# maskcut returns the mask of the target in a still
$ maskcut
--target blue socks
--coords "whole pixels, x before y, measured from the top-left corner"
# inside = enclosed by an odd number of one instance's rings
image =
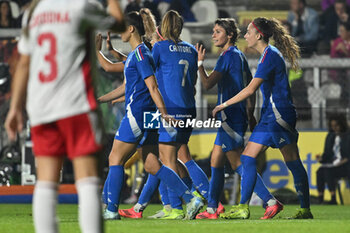
[[[103,187],[102,196],[102,201],[104,204],[108,204],[108,186],[110,175],[109,171]]]
[[[171,204],[170,203],[170,201],[168,195],[168,190],[166,184],[164,182],[160,181],[160,183],[158,189],[161,199],[163,206]]]
[[[300,159],[297,160],[288,162],[285,162],[287,166],[292,173],[294,180],[295,189],[296,189],[300,203],[301,208],[309,208],[310,206],[310,200],[308,178],[306,171]]]
[[[215,208],[219,207],[218,206],[219,199],[224,185],[224,168],[219,168],[211,167],[211,178],[209,188],[208,203],[208,207]]]
[[[245,155],[241,155],[241,160],[243,168],[243,172],[241,182],[241,197],[240,204],[248,204],[249,201],[253,192],[257,177],[256,163],[256,159]]]
[[[177,196],[182,197],[186,203],[189,203],[193,197],[193,196],[188,188],[178,175],[172,170],[169,168],[163,165],[158,171],[155,176],[160,179],[163,183],[164,182],[169,189],[177,194]]]
[[[182,179],[182,180],[188,188],[190,190],[192,190],[193,186],[193,183],[191,178],[189,177],[180,178]]]
[[[172,190],[172,189],[168,187],[168,196],[170,203],[172,209],[182,209],[182,202],[181,198],[177,195],[177,193]]]
[[[263,181],[260,175],[257,172],[256,184],[255,182],[254,192],[265,202],[263,203],[267,203],[270,199],[274,199],[273,195],[270,193],[263,182]],[[241,164],[238,168],[237,166],[236,172],[241,176],[242,176],[243,170],[243,168]]]
[[[208,179],[206,175],[203,171],[194,160],[191,160],[187,162],[186,161],[185,165],[187,168],[191,178],[197,190],[198,189],[199,190],[201,195],[206,199],[208,200],[209,184],[209,183]]]
[[[116,212],[118,211],[118,207],[120,199],[120,196],[124,181],[124,167],[119,165],[115,165],[117,166],[111,166],[109,167],[109,171],[108,178],[109,176],[108,183],[108,204],[107,208],[109,211]]]
[[[170,202],[172,208],[175,209],[182,209],[182,201],[178,195],[170,189],[168,187],[168,195]],[[193,185],[192,181],[190,177],[183,177],[182,180],[188,188],[188,189],[192,189],[192,185]]]
[[[142,205],[146,205],[151,199],[160,182],[160,180],[155,176],[151,174],[148,174],[147,182],[145,184],[139,197],[138,202],[138,203]]]

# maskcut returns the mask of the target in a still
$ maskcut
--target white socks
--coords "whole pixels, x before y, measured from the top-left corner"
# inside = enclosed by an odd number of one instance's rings
[[[101,211],[100,194],[100,179],[96,177],[87,177],[76,181],[76,187],[78,192],[79,206],[79,222],[82,233],[100,233],[103,231]],[[58,222],[56,216],[57,192],[58,184],[54,182],[44,181],[38,181],[35,186],[33,198],[33,217],[36,233],[58,233]]]
[[[272,206],[278,203],[277,202],[275,199],[270,199],[267,203],[268,206]]]
[[[58,233],[58,227],[56,215],[57,191],[58,184],[54,182],[44,181],[38,181],[35,186],[33,198],[33,206],[32,204],[33,211],[33,215],[34,225],[37,233]]]
[[[207,207],[207,211],[209,214],[213,214],[216,213],[217,209],[218,208]]]
[[[170,204],[162,206],[168,211],[171,211],[172,209]]]
[[[78,192],[79,208],[79,220],[80,226],[82,233],[99,233],[103,232],[102,217],[101,215],[102,211],[101,204],[100,199],[101,201],[100,179],[97,177],[88,177],[80,179],[76,182],[76,187]]]
[[[146,207],[148,203],[142,204],[144,205],[137,203],[134,205],[134,211],[137,212],[143,211]]]

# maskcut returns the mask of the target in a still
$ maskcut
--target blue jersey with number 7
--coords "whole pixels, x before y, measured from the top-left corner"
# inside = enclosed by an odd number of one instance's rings
[[[156,67],[156,76],[160,91],[163,97],[168,113],[175,116],[177,118],[183,118],[175,115],[191,114],[192,117],[195,117],[195,100],[194,96],[195,86],[197,79],[197,74],[198,66],[197,68],[198,54],[194,46],[188,43],[183,41],[176,43],[170,40],[156,42],[152,50],[153,59],[154,59]]]

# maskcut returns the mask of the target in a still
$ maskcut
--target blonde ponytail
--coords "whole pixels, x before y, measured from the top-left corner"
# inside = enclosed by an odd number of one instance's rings
[[[156,33],[156,23],[154,15],[151,12],[148,8],[143,8],[140,10],[140,14],[142,18],[145,31],[145,35],[146,39],[150,41],[151,40],[154,33]]]
[[[180,35],[182,31],[184,22],[183,19],[177,11],[171,10],[164,15],[161,25],[161,30],[162,34],[165,39],[171,40],[175,43],[178,43],[180,40]]]

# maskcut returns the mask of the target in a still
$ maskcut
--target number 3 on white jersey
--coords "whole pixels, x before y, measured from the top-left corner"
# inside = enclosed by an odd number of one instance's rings
[[[48,74],[44,74],[44,72],[40,71],[39,76],[39,78],[42,83],[49,82],[50,82],[56,79],[58,73],[56,57],[57,51],[57,44],[55,35],[52,33],[43,33],[38,36],[38,40],[37,41],[39,46],[43,46],[44,43],[49,43],[49,47],[50,49],[46,55],[45,55],[44,59],[50,66],[50,73]]]
[[[179,62],[180,65],[184,65],[184,70],[182,79],[182,83],[181,86],[184,87],[185,85],[185,81],[187,80],[185,80],[189,65],[189,62],[187,60],[181,59]]]

